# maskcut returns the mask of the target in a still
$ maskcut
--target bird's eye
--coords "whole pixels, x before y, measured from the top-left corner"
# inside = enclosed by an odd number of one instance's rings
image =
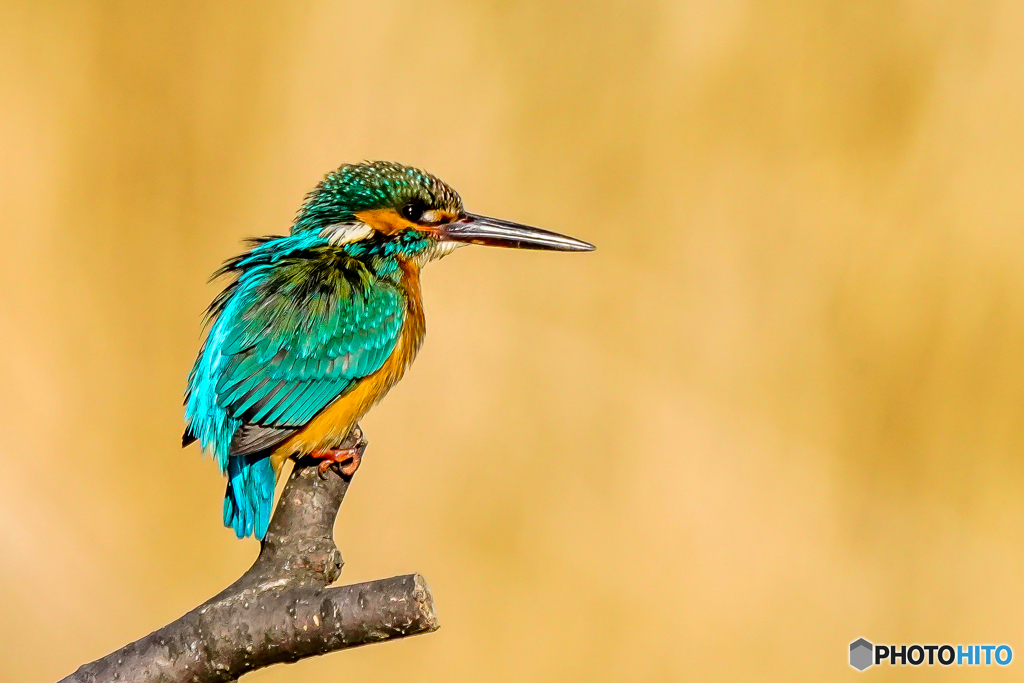
[[[419,222],[423,215],[425,210],[425,206],[421,202],[415,201],[409,203],[402,207],[401,212],[405,218],[412,222]]]

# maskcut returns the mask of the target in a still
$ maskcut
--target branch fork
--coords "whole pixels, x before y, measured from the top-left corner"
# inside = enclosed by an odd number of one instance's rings
[[[333,467],[321,474],[314,459],[299,460],[285,486],[258,557],[250,569],[224,591],[168,625],[100,659],[85,665],[59,683],[214,683],[232,681],[256,669],[377,642],[435,631],[438,627],[430,592],[422,575],[412,574],[339,587],[328,587],[340,577],[343,561],[333,537],[334,522],[351,480]]]

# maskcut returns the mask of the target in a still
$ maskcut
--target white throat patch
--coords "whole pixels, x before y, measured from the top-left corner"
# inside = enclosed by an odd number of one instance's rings
[[[320,236],[329,240],[332,244],[340,246],[349,243],[360,241],[367,238],[374,232],[373,228],[365,223],[357,221],[350,223],[338,223],[327,226],[321,230]]]
[[[451,253],[458,248],[466,245],[456,242],[435,242],[432,246],[419,254],[416,259],[417,262],[421,267],[430,261],[439,259]]]

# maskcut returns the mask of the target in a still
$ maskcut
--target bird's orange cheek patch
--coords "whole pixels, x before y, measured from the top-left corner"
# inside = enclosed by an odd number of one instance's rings
[[[388,208],[361,211],[355,214],[358,219],[378,232],[387,235],[393,235],[405,230],[411,229],[430,232],[433,230],[432,226],[416,224],[403,217],[393,209]],[[440,210],[432,210],[425,214],[425,219],[429,218],[430,222],[436,224],[444,224],[456,220],[459,216],[448,211]]]
[[[378,232],[387,235],[392,235],[404,230],[418,227],[400,215],[394,210],[390,208],[383,208],[381,209],[373,209],[355,213],[358,219]]]

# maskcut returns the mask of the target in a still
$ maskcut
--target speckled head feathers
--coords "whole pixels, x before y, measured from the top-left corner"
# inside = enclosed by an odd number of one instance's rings
[[[418,169],[387,161],[368,161],[358,164],[347,164],[328,174],[307,197],[296,219],[292,232],[314,229],[319,230],[331,224],[353,221],[357,212],[385,208],[397,209],[412,202],[419,202],[427,208],[443,210],[457,215],[463,212],[462,200],[452,188],[435,176]]]

